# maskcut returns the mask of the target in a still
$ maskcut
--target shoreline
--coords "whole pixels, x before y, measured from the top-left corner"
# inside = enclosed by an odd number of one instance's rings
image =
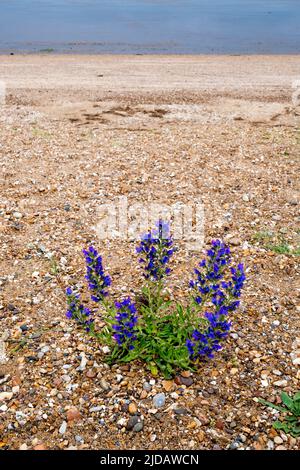
[[[77,91],[76,101],[85,100],[87,91],[96,90],[102,99],[108,99],[114,96],[123,96],[125,100],[143,96],[147,99],[171,103],[178,100],[198,103],[214,97],[231,97],[236,99],[283,102],[290,102],[294,83],[300,79],[300,55],[172,55],[119,55],[33,54],[31,55],[0,55],[0,78],[11,92],[20,93],[24,88],[33,92],[49,90],[50,95],[53,90],[60,90],[66,97]]]

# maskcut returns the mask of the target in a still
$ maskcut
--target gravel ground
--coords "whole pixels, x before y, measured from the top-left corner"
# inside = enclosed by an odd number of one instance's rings
[[[281,390],[291,394],[299,390],[300,371],[299,224],[299,152],[300,148],[299,109],[290,104],[291,82],[300,72],[300,58],[189,58],[138,58],[34,57],[1,57],[0,79],[5,79],[8,91],[6,105],[0,107],[0,159],[1,177],[0,202],[0,448],[10,449],[300,449],[300,441],[274,430],[271,425],[279,413],[258,403],[259,396],[278,404]],[[141,282],[133,241],[99,241],[93,228],[97,221],[97,209],[101,203],[125,194],[131,202],[154,200],[161,203],[202,201],[205,209],[205,243],[216,237],[228,241],[235,257],[243,260],[248,271],[242,306],[233,317],[233,329],[221,352],[210,363],[202,365],[196,373],[185,372],[169,381],[150,375],[141,363],[109,368],[104,362],[101,348],[65,319],[65,288],[71,284],[83,285],[84,262],[81,250],[92,242],[98,248],[113,279],[112,294],[116,297],[126,294],[134,295]],[[190,272],[202,254],[186,251],[179,241],[179,248],[167,286],[177,298],[184,298]],[[105,84],[97,85],[94,73],[104,69]],[[161,407],[157,407],[157,393],[164,393]],[[64,76],[74,80],[69,89]],[[206,76],[205,82],[196,81],[201,76]]]

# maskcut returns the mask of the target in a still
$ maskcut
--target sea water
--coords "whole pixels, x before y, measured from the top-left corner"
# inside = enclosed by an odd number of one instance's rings
[[[0,0],[0,52],[88,53],[147,54],[251,54],[300,53],[300,0],[84,0]]]

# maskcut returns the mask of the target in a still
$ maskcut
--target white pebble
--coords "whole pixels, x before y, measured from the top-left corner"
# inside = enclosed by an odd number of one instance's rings
[[[286,381],[288,380],[278,380],[280,381],[276,381],[272,384],[278,387],[282,387],[286,386],[288,382]]]
[[[63,435],[66,431],[67,427],[67,422],[65,421],[64,420],[59,429],[59,433]]]
[[[269,385],[269,383],[267,379],[263,379],[265,380],[261,380],[261,385],[264,387],[268,387]]]

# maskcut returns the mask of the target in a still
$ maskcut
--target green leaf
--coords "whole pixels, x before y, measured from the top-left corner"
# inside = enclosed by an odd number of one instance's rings
[[[149,367],[150,371],[153,376],[157,376],[158,374],[158,370],[155,364],[150,364]]]
[[[294,405],[293,398],[292,400],[286,392],[282,392],[281,394],[281,398],[282,402],[286,405],[288,409],[292,410]]]
[[[259,398],[258,401],[263,404],[269,407],[276,409],[276,410],[285,412],[288,411],[284,408],[280,406],[274,404],[263,399]]]

